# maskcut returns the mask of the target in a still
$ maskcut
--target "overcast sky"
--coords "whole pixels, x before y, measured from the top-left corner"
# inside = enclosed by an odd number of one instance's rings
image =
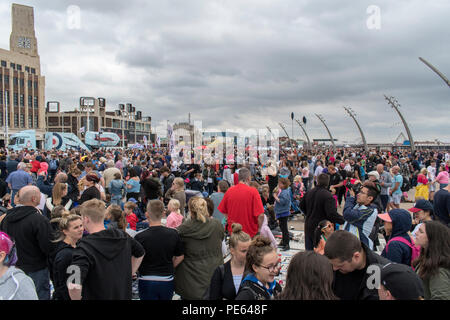
[[[149,0],[69,0],[38,0],[19,2],[34,7],[36,33],[43,74],[46,78],[46,101],[56,100],[61,102],[63,110],[71,110],[77,105],[80,96],[106,97],[108,110],[116,110],[119,103],[131,103],[145,115],[152,117],[154,129],[164,137],[167,120],[171,123],[187,121],[189,111],[193,120],[202,120],[204,128],[231,129],[236,128],[279,128],[278,123],[283,122],[291,135],[291,111],[297,119],[307,118],[306,130],[311,138],[328,138],[326,130],[314,114],[322,114],[335,138],[352,143],[360,140],[359,133],[352,119],[345,112],[342,106],[350,106],[355,112],[369,143],[392,142],[404,130],[399,117],[383,98],[385,94],[398,99],[415,141],[438,139],[450,143],[450,88],[417,57],[424,57],[450,79],[450,0],[373,0],[369,1],[331,0],[327,1],[309,0]],[[11,2],[2,1],[0,5],[0,47],[8,50],[11,28]],[[294,138],[303,138],[303,133],[294,121]],[[367,10],[373,4],[380,9],[379,21],[375,11]],[[71,5],[80,7],[79,25],[77,18]]]

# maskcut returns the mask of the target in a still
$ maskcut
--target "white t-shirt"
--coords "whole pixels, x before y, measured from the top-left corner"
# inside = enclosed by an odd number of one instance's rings
[[[314,176],[315,175],[316,177],[322,173],[323,169],[324,168],[320,165],[316,168]]]
[[[436,168],[431,166],[430,164],[427,169],[428,173],[428,177],[430,180],[434,180],[436,176]]]

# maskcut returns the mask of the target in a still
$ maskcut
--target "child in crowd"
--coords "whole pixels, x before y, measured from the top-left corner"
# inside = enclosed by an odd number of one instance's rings
[[[138,221],[138,219],[136,215],[133,211],[138,206],[133,202],[129,201],[125,203],[124,208],[125,217],[127,222],[128,222],[130,229],[136,231],[136,225]]]
[[[321,220],[314,233],[314,251],[322,255],[324,254],[324,250],[325,246],[327,240],[335,230],[334,226],[330,221],[326,220]]]
[[[180,210],[180,203],[177,199],[173,199],[169,201],[168,205],[168,209],[170,213],[167,218],[166,223],[166,227],[173,228],[177,228],[182,222],[184,218]]]
[[[275,200],[275,204],[274,209],[276,216],[279,222],[280,228],[282,232],[282,240],[280,244],[281,250],[285,251],[290,249],[289,242],[290,241],[288,227],[288,218],[290,214],[291,200],[290,191],[288,190],[290,183],[289,179],[285,178],[280,178],[278,184],[278,190],[274,192],[273,196]]]
[[[109,229],[112,228],[117,228],[125,231],[127,226],[127,222],[123,213],[122,209],[117,205],[110,205],[107,209],[106,211],[104,225],[105,223],[105,228]]]

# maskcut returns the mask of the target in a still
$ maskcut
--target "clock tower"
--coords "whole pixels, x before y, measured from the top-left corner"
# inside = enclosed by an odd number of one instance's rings
[[[12,4],[12,31],[10,37],[10,51],[16,52],[27,55],[31,57],[39,57],[38,53],[37,44],[37,39],[35,35],[34,22],[34,16],[33,7],[26,6],[17,4]]]

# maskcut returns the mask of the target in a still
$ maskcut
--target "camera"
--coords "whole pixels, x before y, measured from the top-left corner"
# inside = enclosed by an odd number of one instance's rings
[[[355,194],[359,193],[362,187],[362,184],[361,183],[353,184],[351,182],[347,182],[346,185],[346,186],[348,189],[352,189]]]

